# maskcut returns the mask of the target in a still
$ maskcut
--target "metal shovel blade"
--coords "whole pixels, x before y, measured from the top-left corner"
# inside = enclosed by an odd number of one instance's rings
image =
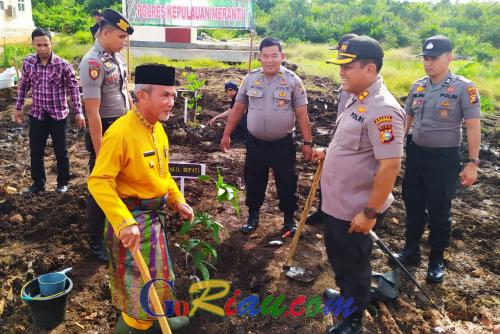
[[[286,276],[295,280],[300,281],[305,283],[309,283],[313,281],[317,278],[317,274],[310,270],[300,267],[290,266],[292,267],[285,268],[285,272]]]

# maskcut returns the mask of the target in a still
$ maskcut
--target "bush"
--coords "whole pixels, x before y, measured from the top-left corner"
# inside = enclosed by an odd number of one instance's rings
[[[30,45],[24,44],[8,44],[4,46],[4,51],[0,59],[0,68],[6,68],[14,66],[14,59],[18,69],[20,72],[22,67],[22,62],[25,57],[33,52],[33,50]]]
[[[75,42],[79,45],[83,45],[88,44],[93,42],[93,38],[90,32],[91,31],[77,31],[73,36]]]

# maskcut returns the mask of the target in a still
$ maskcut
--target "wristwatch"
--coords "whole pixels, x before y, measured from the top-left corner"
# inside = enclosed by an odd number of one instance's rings
[[[305,146],[312,146],[314,145],[314,141],[313,140],[309,141],[305,141],[304,139],[303,144]]]
[[[479,166],[480,162],[480,159],[478,158],[474,158],[476,159],[469,159],[465,160],[469,163],[472,163],[476,165],[477,166]]]
[[[364,211],[364,215],[369,219],[374,219],[378,218],[379,214],[374,208],[365,207]]]

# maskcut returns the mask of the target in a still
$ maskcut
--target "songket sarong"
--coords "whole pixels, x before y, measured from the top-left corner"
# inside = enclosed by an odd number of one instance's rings
[[[174,281],[174,275],[167,246],[166,234],[164,228],[166,219],[164,211],[167,197],[160,197],[152,199],[143,200],[131,198],[122,199],[125,204],[132,214],[139,227],[141,238],[140,251],[150,272],[152,278]],[[135,263],[130,250],[125,248],[115,233],[111,224],[106,218],[104,236],[109,256],[110,265],[109,269],[110,279],[110,287],[113,305],[126,314],[136,319],[157,319],[150,315],[140,306],[140,291],[146,283],[142,278],[138,267]],[[173,292],[165,282],[157,281],[154,285],[161,302],[165,300],[174,300]]]

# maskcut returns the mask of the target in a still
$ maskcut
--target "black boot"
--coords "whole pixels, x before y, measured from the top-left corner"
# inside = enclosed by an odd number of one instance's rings
[[[394,255],[402,264],[409,265],[419,265],[421,261],[420,245],[418,240],[407,240],[404,248],[402,252],[394,254]]]
[[[90,249],[92,254],[97,257],[100,261],[107,262],[108,262],[109,258],[108,257],[107,251],[104,246],[102,241],[98,240],[100,241],[91,241],[90,244]]]
[[[343,320],[326,331],[326,334],[359,334],[363,333],[362,319],[363,315],[362,311],[360,312],[356,312],[350,315],[349,317],[342,319]]]
[[[426,281],[431,284],[435,283],[439,283],[443,281],[444,275],[444,266],[443,261],[444,255],[444,251],[431,250],[429,261],[427,274]]]
[[[294,219],[294,212],[285,212],[284,215],[284,226],[282,230],[283,233],[287,233],[288,231],[292,232],[289,234],[294,237],[296,230],[296,223]]]
[[[323,213],[319,208],[316,212],[309,214],[307,218],[305,223],[308,225],[314,225],[322,222],[323,220]]]
[[[247,221],[247,222],[242,228],[242,232],[247,234],[251,233],[255,231],[259,223],[259,209],[249,209],[249,215]]]

